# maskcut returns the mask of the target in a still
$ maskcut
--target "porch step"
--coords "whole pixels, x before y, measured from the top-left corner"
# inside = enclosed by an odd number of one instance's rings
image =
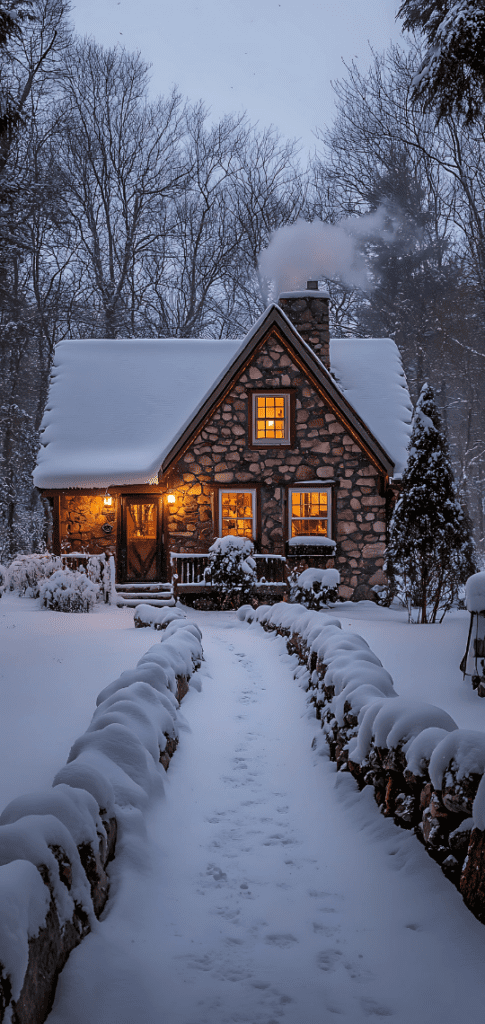
[[[136,607],[138,604],[143,603],[155,607],[173,607],[176,603],[174,597],[172,584],[167,582],[153,582],[149,583],[115,584],[118,606]]]

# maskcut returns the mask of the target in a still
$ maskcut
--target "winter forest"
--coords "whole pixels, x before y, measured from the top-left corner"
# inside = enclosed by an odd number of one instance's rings
[[[31,482],[55,344],[65,337],[242,337],[271,296],[271,269],[260,258],[276,229],[306,221],[316,225],[317,272],[330,290],[333,335],[391,336],[399,347],[414,402],[426,381],[433,387],[450,448],[459,495],[472,520],[478,553],[484,556],[485,436],[481,403],[485,364],[485,133],[481,87],[472,69],[480,68],[481,3],[431,4],[410,0],[402,5],[403,43],[370,55],[366,72],[351,65],[335,87],[338,111],[333,124],[316,126],[314,155],[303,158],[298,143],[231,111],[216,124],[202,101],[192,106],[176,91],[153,101],[149,95],[150,70],[140,55],[119,47],[110,50],[73,34],[65,0],[0,0],[0,320],[1,324],[0,495],[0,563],[43,546],[46,512]],[[442,18],[451,7],[461,7],[463,34],[478,47],[465,73]],[[328,239],[350,239],[351,258],[327,258]],[[428,15],[435,6],[442,13],[434,25]],[[435,38],[441,30],[441,65]],[[456,85],[450,92],[445,69]]]

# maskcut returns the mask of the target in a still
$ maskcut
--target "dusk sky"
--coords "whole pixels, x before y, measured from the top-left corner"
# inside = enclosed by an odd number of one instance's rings
[[[166,94],[175,83],[190,100],[203,99],[216,117],[225,113],[246,110],[251,119],[260,123],[261,127],[273,124],[286,136],[300,138],[305,147],[312,148],[314,128],[331,122],[333,114],[332,81],[345,75],[344,63],[355,59],[363,69],[371,62],[369,44],[378,51],[400,36],[399,25],[394,22],[399,0],[372,0],[371,4],[358,0],[310,0],[300,6],[292,0],[189,0],[174,5],[154,0],[78,0],[73,5],[74,26],[79,33],[91,35],[100,43],[111,46],[119,43],[140,52],[151,65],[153,94]]]

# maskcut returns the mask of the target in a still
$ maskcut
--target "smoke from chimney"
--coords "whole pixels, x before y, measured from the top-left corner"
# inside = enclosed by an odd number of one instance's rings
[[[261,252],[259,259],[259,277],[263,299],[277,301],[279,294],[283,291],[306,289],[307,279],[323,279],[338,280],[347,285],[368,291],[372,289],[365,261],[357,249],[357,243],[378,237],[391,242],[397,229],[396,217],[391,218],[388,210],[382,205],[377,211],[357,217],[348,217],[334,225],[317,221],[309,222],[299,219],[293,224],[277,229],[271,236],[268,247]]]

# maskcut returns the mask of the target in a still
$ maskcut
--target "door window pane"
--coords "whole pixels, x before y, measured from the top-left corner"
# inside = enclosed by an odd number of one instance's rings
[[[145,538],[156,538],[157,526],[157,522],[156,507],[155,503],[129,503],[128,508],[127,531],[128,537]]]

